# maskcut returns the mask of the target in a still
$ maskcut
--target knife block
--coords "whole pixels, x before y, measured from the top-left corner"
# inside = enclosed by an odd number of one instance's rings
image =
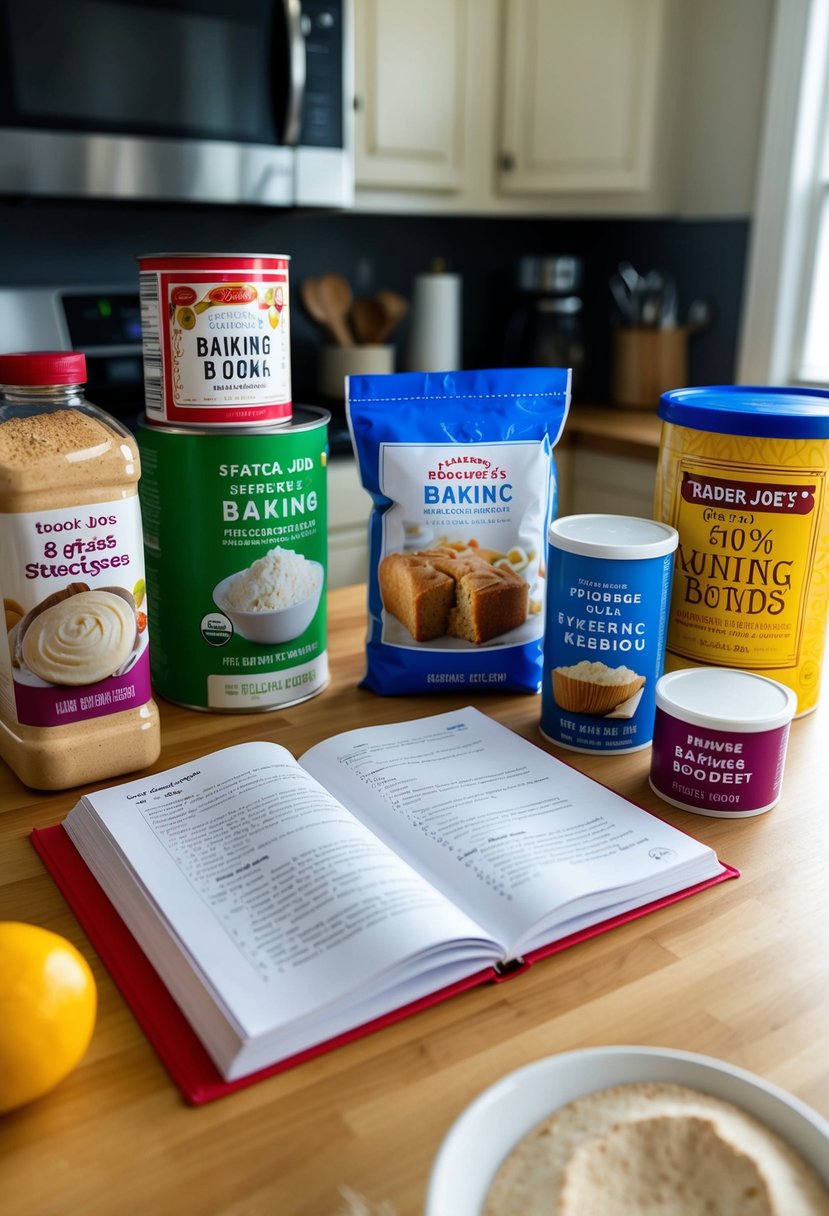
[[[617,328],[613,334],[612,403],[625,408],[644,409],[657,409],[661,393],[672,389],[686,387],[688,378],[688,329],[683,326],[670,329],[647,329]]]

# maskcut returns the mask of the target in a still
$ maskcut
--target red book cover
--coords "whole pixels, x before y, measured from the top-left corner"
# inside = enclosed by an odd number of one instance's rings
[[[32,843],[169,1074],[189,1104],[201,1104],[236,1091],[409,1016],[477,985],[512,978],[536,961],[738,875],[734,867],[725,866],[723,873],[682,891],[614,917],[528,954],[522,963],[501,973],[490,966],[452,985],[251,1074],[230,1082],[224,1080],[162,981],[82,859],[61,825],[32,831]]]

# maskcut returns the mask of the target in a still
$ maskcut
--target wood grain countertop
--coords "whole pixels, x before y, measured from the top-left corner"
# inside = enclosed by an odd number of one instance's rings
[[[648,411],[575,403],[571,405],[559,445],[571,448],[581,448],[643,459],[656,459],[659,447],[662,423],[655,410]]]
[[[340,1216],[345,1187],[397,1216],[421,1214],[428,1178],[437,1149],[453,1121],[484,1088],[520,1066],[558,1052],[600,1045],[641,1044],[703,1052],[748,1069],[787,1089],[829,1118],[829,747],[827,695],[817,712],[793,723],[782,801],[766,815],[731,822],[689,814],[663,804],[648,787],[649,751],[611,757],[559,753],[563,758],[713,846],[742,876],[540,962],[516,980],[477,989],[202,1108],[186,1107],[28,841],[31,828],[61,822],[81,791],[41,794],[25,789],[7,769],[0,771],[0,918],[35,922],[68,936],[91,961],[99,987],[99,1019],[90,1049],[81,1065],[47,1097],[0,1119],[0,1209],[16,1216],[173,1216]],[[381,698],[358,687],[364,658],[365,590],[345,587],[329,599],[331,684],[320,696],[294,707],[265,714],[221,715],[162,704],[163,768],[234,742],[267,737],[297,752],[339,730],[461,707],[469,697]],[[536,696],[491,694],[474,699],[481,709],[550,751],[538,732],[539,700]]]

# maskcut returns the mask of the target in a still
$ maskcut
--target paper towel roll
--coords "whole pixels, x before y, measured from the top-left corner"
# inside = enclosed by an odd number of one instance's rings
[[[430,273],[416,276],[414,280],[412,308],[407,356],[407,369],[419,371],[448,371],[461,369],[461,276],[449,273]]]

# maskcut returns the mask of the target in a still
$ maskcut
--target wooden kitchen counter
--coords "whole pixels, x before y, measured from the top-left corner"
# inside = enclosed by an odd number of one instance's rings
[[[570,408],[560,443],[565,447],[601,451],[620,456],[656,460],[659,447],[662,423],[655,410],[637,410],[616,406],[591,405],[574,402]]]
[[[755,818],[728,822],[671,809],[648,790],[648,751],[613,758],[558,754],[713,846],[742,876],[547,959],[513,981],[477,989],[201,1109],[186,1107],[30,845],[29,830],[61,821],[80,793],[38,794],[24,788],[5,768],[0,775],[0,919],[20,919],[49,927],[73,940],[91,962],[99,985],[100,1015],[90,1050],[79,1068],[47,1097],[0,1120],[0,1210],[19,1216],[182,1216],[335,1216],[344,1210],[343,1187],[401,1216],[418,1216],[435,1153],[450,1124],[480,1091],[511,1070],[552,1053],[590,1046],[620,1044],[660,1045],[710,1054],[757,1072],[829,1115],[829,716],[825,696],[822,710],[793,724],[782,800],[773,811]],[[197,713],[162,704],[163,768],[232,742],[269,737],[296,752],[339,730],[455,708],[469,697],[383,699],[356,687],[363,668],[364,589],[347,587],[330,595],[331,685],[317,698],[280,712],[239,716]],[[480,708],[540,745],[538,697],[494,694],[474,700]]]

